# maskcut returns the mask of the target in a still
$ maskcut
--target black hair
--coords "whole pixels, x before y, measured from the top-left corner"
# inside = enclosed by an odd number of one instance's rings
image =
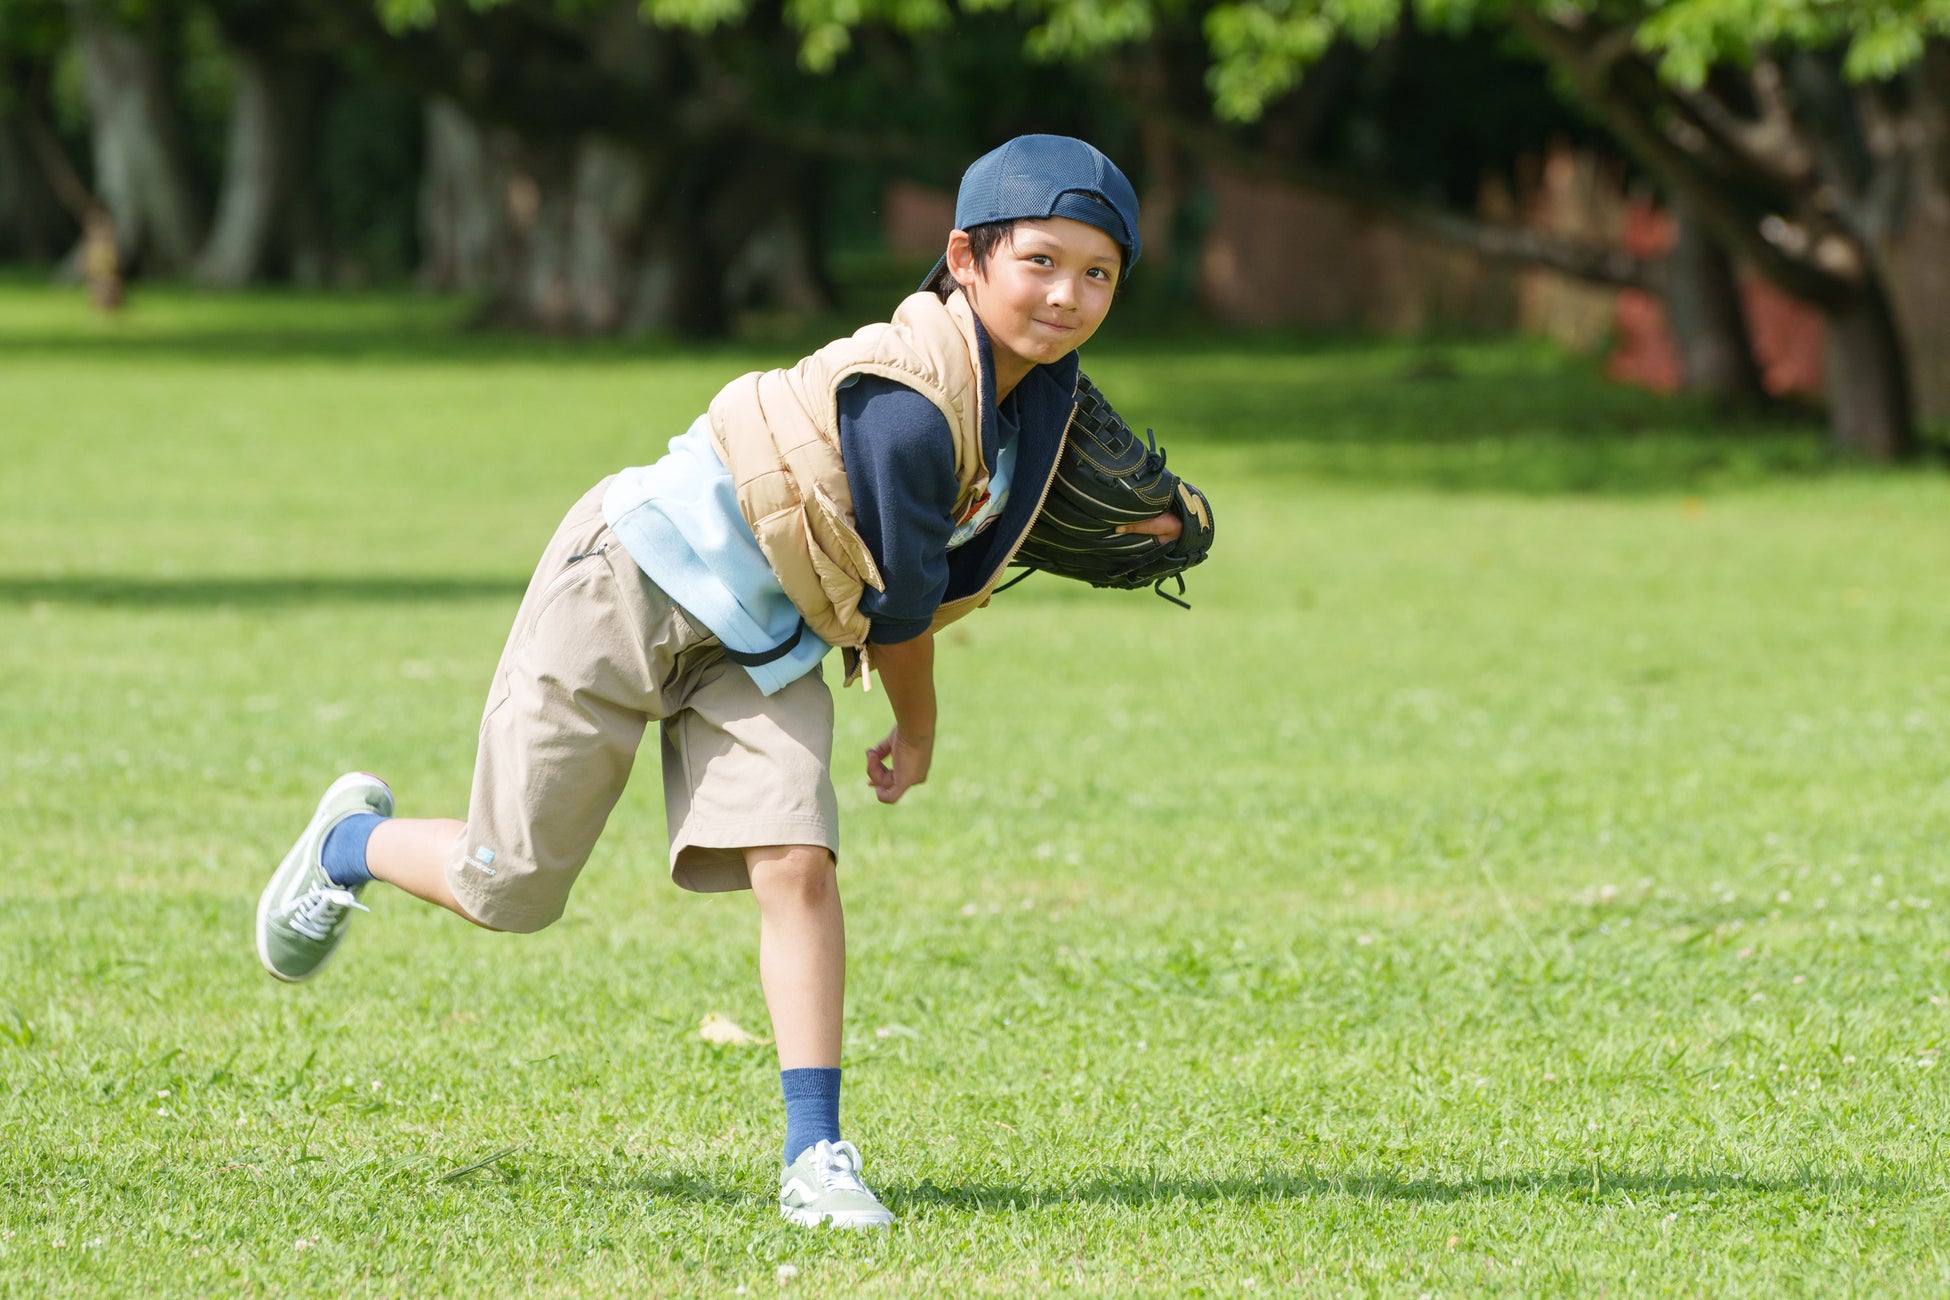
[[[1011,240],[1019,218],[973,225],[967,229],[973,263],[977,272],[985,272],[989,261],[995,250]],[[924,287],[944,300],[960,286],[945,263]],[[1125,248],[1119,243],[1117,284],[1121,285],[1127,256]]]
[[[1011,241],[1018,221],[1010,220],[979,224],[968,230],[972,260],[977,271],[985,272],[989,260],[995,249]]]

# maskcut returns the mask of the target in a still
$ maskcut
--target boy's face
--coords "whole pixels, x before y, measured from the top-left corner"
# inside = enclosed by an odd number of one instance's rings
[[[1084,344],[1102,323],[1110,308],[1121,259],[1119,246],[1105,231],[1067,217],[1018,221],[1009,237],[996,246],[983,269],[976,269],[965,232],[955,231],[949,243],[948,264],[988,333],[996,358],[998,388],[1005,391],[1036,365],[1057,361]]]

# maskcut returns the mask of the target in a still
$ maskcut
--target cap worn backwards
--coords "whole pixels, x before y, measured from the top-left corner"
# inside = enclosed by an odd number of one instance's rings
[[[1019,136],[976,160],[964,173],[957,197],[954,225],[961,230],[1000,221],[1064,217],[1084,222],[1109,234],[1123,250],[1126,273],[1142,252],[1138,226],[1138,199],[1129,181],[1111,160],[1089,143],[1070,137],[1040,134]],[[923,281],[924,288],[934,283],[946,264],[945,255]]]

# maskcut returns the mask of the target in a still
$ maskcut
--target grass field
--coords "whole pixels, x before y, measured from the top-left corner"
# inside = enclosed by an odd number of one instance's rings
[[[688,896],[667,883],[655,773],[626,798],[561,923],[536,937],[491,936],[378,889],[336,964],[310,986],[274,984],[250,949],[255,891],[329,779],[353,765],[385,773],[410,815],[461,809],[484,686],[534,557],[564,508],[602,473],[653,458],[728,376],[795,355],[790,345],[693,350],[457,336],[451,306],[393,298],[206,298],[151,292],[111,323],[49,290],[0,288],[0,1294],[152,1295],[1903,1294],[1950,1288],[1942,1045],[1950,1016],[1950,480],[1830,466],[1811,427],[1718,428],[1702,410],[1602,386],[1588,367],[1535,344],[1106,336],[1087,367],[1216,502],[1219,549],[1192,581],[1193,611],[1034,577],[948,637],[935,779],[894,810],[875,806],[852,757],[886,728],[882,696],[842,695],[838,745],[852,955],[844,1122],[900,1222],[890,1233],[843,1237],[787,1228],[773,1206],[780,1116],[770,1049],[711,1046],[697,1028],[711,1011],[765,1033],[749,898]]]

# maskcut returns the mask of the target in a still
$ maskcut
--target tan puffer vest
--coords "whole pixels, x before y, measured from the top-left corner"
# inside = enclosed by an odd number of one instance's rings
[[[863,647],[871,624],[858,608],[865,586],[885,590],[877,566],[854,524],[855,513],[840,446],[836,392],[850,375],[875,375],[895,380],[925,395],[943,414],[953,435],[957,486],[956,518],[986,490],[989,475],[981,451],[982,415],[978,333],[973,313],[959,293],[944,301],[930,293],[917,293],[904,300],[889,322],[870,325],[813,353],[791,368],[746,374],[725,387],[710,404],[709,415],[716,449],[730,471],[743,514],[784,589],[813,632],[832,646]],[[978,602],[964,599],[935,620],[938,627]]]

